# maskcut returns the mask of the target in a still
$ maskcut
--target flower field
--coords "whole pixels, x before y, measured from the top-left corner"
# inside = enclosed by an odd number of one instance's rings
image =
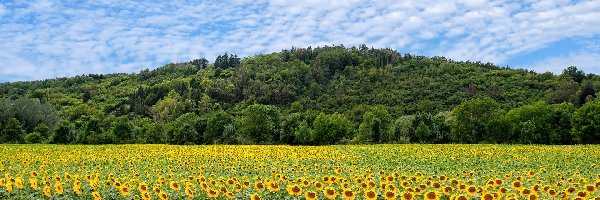
[[[281,146],[229,146],[225,145],[207,146],[132,145],[82,146],[31,145],[0,145],[0,199],[228,199],[557,199],[600,199],[600,146],[442,145],[416,145],[335,146],[309,147]]]

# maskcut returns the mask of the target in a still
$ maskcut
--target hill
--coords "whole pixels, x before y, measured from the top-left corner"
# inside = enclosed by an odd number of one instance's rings
[[[363,46],[356,47],[330,46],[312,48],[297,48],[239,59],[236,55],[223,54],[212,63],[205,59],[169,64],[159,68],[132,74],[93,74],[74,77],[0,84],[0,142],[10,143],[19,142],[84,143],[177,143],[272,143],[307,144],[420,142],[429,143],[459,142],[464,143],[492,142],[497,143],[546,143],[550,144],[597,143],[600,127],[586,126],[597,122],[574,118],[597,114],[596,88],[600,88],[600,76],[583,72],[574,67],[567,68],[559,75],[502,67],[489,63],[450,60],[443,57],[428,57],[403,54],[391,49],[374,49]]]

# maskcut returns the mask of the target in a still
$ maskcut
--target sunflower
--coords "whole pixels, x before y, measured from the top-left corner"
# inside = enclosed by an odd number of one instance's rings
[[[565,188],[565,192],[568,196],[569,195],[576,191],[576,188],[572,186],[570,187],[566,189]]]
[[[458,195],[455,195],[450,198],[453,200],[468,200],[468,197],[466,195],[462,194]]]
[[[264,190],[264,188],[265,188],[263,183],[259,181],[254,184],[254,188],[257,190]]]
[[[81,186],[77,185],[75,185],[74,184],[73,189],[76,195],[80,196],[84,193],[83,192],[81,188]]]
[[[143,182],[138,185],[138,190],[143,193],[148,191],[148,187],[146,183]]]
[[[286,189],[287,189],[288,194],[292,195],[293,196],[300,196],[298,195],[302,194],[302,188],[297,185],[293,184],[289,185],[288,185]]]
[[[217,198],[219,194],[219,191],[217,190],[209,189],[207,192],[207,196],[211,198]]]
[[[96,191],[92,192],[92,195],[95,200],[101,200],[102,198],[100,194]]]
[[[527,200],[539,200],[539,197],[537,193],[531,193],[531,194],[527,196]]]
[[[364,195],[366,200],[375,200],[377,199],[377,195],[375,191],[373,190],[369,190],[365,192]]]
[[[194,192],[191,188],[187,187],[186,187],[185,191],[185,195],[189,198],[193,198],[194,196]]]
[[[226,198],[230,199],[234,199],[235,197],[235,195],[231,192],[226,192],[225,195]]]
[[[512,182],[511,185],[512,188],[517,191],[521,190],[521,189],[523,186],[521,182],[519,181],[514,181],[516,182]]]
[[[250,199],[253,200],[261,200],[261,198],[259,194],[255,193],[251,195]]]
[[[15,186],[20,189],[23,189],[24,187],[24,186],[23,182],[21,178],[16,178],[14,183],[15,183]]]
[[[589,196],[589,193],[585,191],[580,191],[576,193],[576,197],[580,197],[585,199],[585,198]]]
[[[322,190],[323,188],[323,184],[321,182],[315,181],[313,184],[314,187],[318,190]]]
[[[130,192],[129,188],[125,185],[123,185],[123,186],[119,188],[119,192],[122,194],[120,195],[127,196],[131,193]]]
[[[558,194],[558,192],[554,189],[551,188],[547,191],[548,195],[549,196],[553,198],[557,196]]]
[[[447,186],[443,188],[443,191],[444,195],[448,195],[452,192],[453,192],[454,189],[452,187],[448,186]]]
[[[317,194],[315,192],[311,191],[306,191],[304,195],[306,200],[316,200],[317,198]]]
[[[276,192],[280,190],[280,187],[278,183],[274,182],[269,182],[268,185],[268,190],[272,192]]]
[[[55,184],[55,190],[57,194],[62,194],[64,193],[64,189],[62,185],[62,183],[58,182]]]
[[[405,200],[410,200],[415,199],[415,195],[411,192],[402,192],[404,193],[400,193],[400,199]]]
[[[466,190],[467,194],[471,196],[473,196],[477,194],[478,192],[478,191],[477,187],[473,186],[468,186]]]
[[[395,200],[396,198],[396,192],[394,191],[386,191],[384,194],[385,199],[388,200]]]
[[[425,192],[424,196],[424,200],[439,200],[440,197],[437,192],[433,191],[427,191],[429,192]]]
[[[346,189],[346,191],[345,189],[342,193],[342,197],[346,200],[353,200],[355,199],[355,195],[353,191],[351,190]]]
[[[596,186],[592,185],[588,185],[590,184],[584,186],[585,191],[591,194],[595,193],[597,189],[596,190]]]
[[[162,200],[166,200],[169,199],[168,195],[164,192],[161,191],[158,196],[160,196],[158,197]]]
[[[142,194],[141,195],[143,200],[148,200],[152,199],[151,195],[147,192],[142,192]]]
[[[516,194],[512,193],[506,196],[508,197],[504,198],[507,200],[518,200],[518,198]]]
[[[496,198],[493,194],[489,193],[483,193],[485,194],[481,195],[481,200],[495,200]]]
[[[533,192],[535,192],[529,189],[525,188],[526,189],[521,190],[519,194],[523,197],[527,197],[529,195]]]
[[[179,184],[178,183],[173,181],[174,182],[172,182],[169,184],[171,189],[178,191],[181,189]]]
[[[39,189],[38,188],[38,183],[37,179],[31,178],[30,177],[29,182],[31,187],[35,190]]]
[[[50,197],[52,196],[52,192],[50,187],[49,186],[46,186],[43,188],[43,192],[46,197]]]
[[[325,197],[328,199],[335,199],[338,194],[337,193],[334,189],[330,187],[326,187],[323,192]]]

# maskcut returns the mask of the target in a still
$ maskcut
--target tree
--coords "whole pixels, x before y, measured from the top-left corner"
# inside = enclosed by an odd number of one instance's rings
[[[316,144],[325,145],[332,144],[336,144],[336,142],[346,139],[347,137],[351,137],[352,125],[349,120],[342,115],[337,113],[329,115],[322,113],[317,116],[317,117],[313,123],[313,133],[315,140]]]
[[[203,135],[204,137],[204,143],[211,144],[216,143],[220,140],[221,140],[225,131],[227,126],[235,123],[235,118],[231,115],[227,113],[224,111],[220,110],[212,114],[208,119],[206,130]]]
[[[575,111],[571,120],[572,124],[572,129],[574,138],[580,143],[592,144],[596,144],[600,143],[600,100],[595,100],[597,101],[590,102],[582,106],[582,107]]]
[[[362,117],[362,122],[360,123],[358,133],[355,139],[355,142],[364,143],[372,143],[391,142],[393,139],[393,135],[391,115],[390,115],[385,107],[381,106],[371,107]]]
[[[59,124],[57,129],[55,130],[51,140],[50,139],[51,143],[56,144],[68,144],[73,142],[74,140],[74,136],[71,130],[73,129],[73,125],[67,121],[61,121]]]
[[[302,120],[302,117],[300,113],[292,113],[282,118],[284,119],[281,122],[279,138],[279,142],[285,144],[297,144],[295,133],[300,127],[300,125],[303,121],[306,125],[306,122]]]
[[[525,105],[511,110],[505,115],[511,125],[514,138],[518,138],[517,142],[525,144],[557,144],[561,141],[559,135],[550,123],[552,123],[555,116],[555,108],[542,101],[540,101],[529,105]]]
[[[153,117],[155,121],[166,122],[172,121],[180,116],[186,112],[186,105],[180,101],[181,97],[177,92],[171,91],[170,93],[151,107],[152,118]]]
[[[278,107],[269,105],[255,104],[249,106],[245,108],[242,112],[240,123],[240,134],[244,137],[251,140],[255,143],[269,143],[279,140],[279,127],[281,123],[281,118]]]
[[[574,66],[567,67],[569,68],[564,69],[561,75],[561,76],[570,78],[571,79],[575,82],[580,83],[586,78],[585,74],[582,70],[578,70],[578,68]]]
[[[23,138],[25,133],[20,122],[15,118],[11,118],[6,124],[3,129],[0,136],[0,143],[21,143],[24,141]]]
[[[415,132],[416,138],[422,143],[428,142],[430,139],[432,134],[430,129],[424,122],[420,122],[418,126],[416,127]]]
[[[492,99],[486,96],[485,98],[468,100],[455,107],[452,112],[454,120],[452,126],[452,139],[458,142],[465,143],[477,143],[481,141],[485,141],[488,137],[488,132],[489,134],[492,128],[489,123],[495,113],[500,110],[500,105]]]
[[[125,143],[131,143],[133,138],[136,138],[133,134],[133,127],[129,120],[126,116],[121,116],[123,117],[118,117],[115,121],[111,123],[111,127],[110,131],[117,141],[117,142],[122,144]]]
[[[191,61],[190,60],[190,64],[191,64],[199,68],[200,69],[206,68],[207,67],[209,62],[208,61],[208,60],[204,58],[199,58],[201,59],[195,59]]]
[[[304,145],[309,145],[313,144],[316,139],[314,133],[306,121],[301,121],[297,128],[294,132],[295,139],[299,144]]]
[[[578,102],[577,106],[581,106],[583,105],[589,101],[594,100],[592,99],[596,98],[596,92],[592,85],[588,83],[584,85],[579,95]]]
[[[177,118],[174,122],[170,123],[167,130],[170,140],[170,144],[176,144],[180,145],[185,144],[199,144],[203,143],[202,134],[204,130],[203,130],[206,126],[202,124],[200,117],[193,113],[186,113]]]

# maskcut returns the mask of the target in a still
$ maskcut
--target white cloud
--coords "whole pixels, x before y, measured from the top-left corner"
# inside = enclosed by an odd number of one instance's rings
[[[600,1],[577,1],[559,0],[555,1],[531,0],[521,4],[506,0],[496,1],[483,0],[455,1],[401,1],[389,0],[366,2],[354,0],[342,1],[324,1],[314,0],[301,2],[284,0],[268,1],[203,1],[198,3],[182,1],[166,1],[161,4],[126,0],[112,1],[89,1],[74,5],[66,2],[42,0],[29,3],[17,2],[0,4],[0,53],[7,62],[0,64],[0,80],[9,74],[26,73],[24,80],[76,75],[89,73],[134,72],[144,68],[158,67],[168,62],[189,60],[199,57],[206,57],[210,60],[225,52],[248,56],[287,48],[337,44],[352,45],[366,44],[370,46],[395,48],[404,53],[420,52],[429,55],[441,55],[457,60],[478,60],[505,63],[511,56],[520,55],[543,48],[556,41],[572,37],[588,37],[600,35]],[[592,58],[594,54],[589,52],[573,52],[566,57]],[[33,69],[34,74],[12,68],[23,65],[23,69]]]
[[[3,4],[0,3],[0,16],[2,16],[7,13],[8,13],[8,11]]]

